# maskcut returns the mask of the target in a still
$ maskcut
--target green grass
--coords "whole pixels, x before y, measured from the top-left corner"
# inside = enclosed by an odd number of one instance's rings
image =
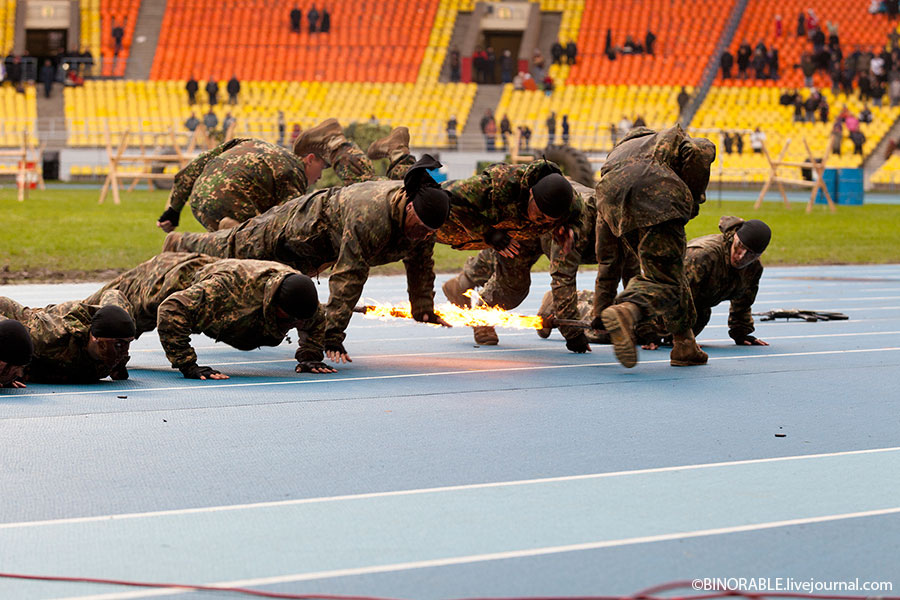
[[[7,186],[0,190],[0,213],[2,217],[2,234],[0,238],[0,267],[7,281],[108,278],[110,271],[126,270],[155,255],[161,247],[165,235],[154,225],[165,204],[168,192],[142,190],[122,194],[122,203],[115,206],[109,198],[103,206],[98,204],[98,189],[32,191],[25,203],[16,202],[15,189]],[[766,265],[814,264],[900,263],[900,206],[878,205],[839,208],[835,215],[818,205],[812,214],[806,215],[803,205],[798,204],[786,211],[780,203],[771,202],[759,211],[753,211],[751,202],[716,202],[710,200],[687,228],[689,238],[717,231],[718,218],[724,214],[765,220],[774,230],[773,240],[763,259]],[[447,272],[457,271],[471,252],[460,252],[439,244],[435,251],[436,271]],[[203,231],[186,209],[182,216],[181,231]],[[403,268],[398,264],[378,268],[377,273],[399,273]],[[545,271],[548,262],[544,259],[534,268]]]

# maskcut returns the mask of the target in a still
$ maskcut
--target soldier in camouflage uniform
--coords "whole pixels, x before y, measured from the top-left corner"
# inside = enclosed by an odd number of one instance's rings
[[[331,165],[345,185],[375,178],[371,162],[354,143],[346,139],[336,119],[330,119],[298,136],[292,152],[278,146],[258,139],[236,138],[202,154],[177,174],[167,207],[156,225],[169,233],[178,225],[182,208],[189,202],[196,218],[209,231],[230,228],[291,198],[304,194],[319,178],[324,169]],[[389,156],[392,160],[390,175],[401,177],[412,162],[408,147],[409,137],[407,128],[397,128],[386,138],[373,143],[368,152],[376,157]]]
[[[123,308],[122,296],[110,295],[103,306],[76,301],[71,301],[40,308],[26,307],[8,298],[0,297],[0,317],[19,321],[29,330],[34,346],[34,355],[27,371],[26,380],[43,383],[93,383],[109,376],[115,380],[127,379],[128,350],[135,333],[134,322]]]
[[[518,280],[507,278],[493,278],[498,255],[496,250],[490,249],[483,250],[467,260],[460,275],[444,283],[443,290],[450,301],[459,304],[467,298],[461,294],[469,289],[489,283],[496,286],[512,286],[520,291],[506,292],[502,295],[524,297],[528,292],[530,284],[530,270],[543,254],[550,258],[551,291],[546,297],[552,299],[546,316],[554,315],[558,318],[569,319],[578,319],[576,277],[579,266],[583,264],[596,264],[594,237],[597,212],[593,189],[574,181],[569,181],[583,205],[579,220],[574,228],[575,242],[570,252],[564,252],[563,244],[556,240],[550,232],[540,236],[539,244],[524,244],[517,259],[523,264],[523,277]],[[561,331],[567,341],[567,346],[571,351],[580,353],[590,351],[589,341],[609,342],[602,334],[564,326]],[[636,261],[628,261],[624,275],[620,264],[613,285],[613,296],[620,277],[625,281],[638,272]]]
[[[295,354],[298,372],[332,373],[336,371],[323,363],[324,314],[318,303],[313,281],[282,264],[268,261],[222,259],[195,253],[163,253],[126,272],[85,300],[89,303],[101,303],[113,296],[123,299],[125,308],[134,316],[138,335],[158,328],[160,341],[170,362],[188,378],[203,379],[227,379],[226,375],[208,367],[197,365],[197,356],[190,344],[189,334],[201,333],[242,350],[251,350],[261,346],[278,346],[295,327],[301,335],[300,345]],[[303,278],[296,311],[290,299],[284,301],[283,283],[291,276]]]
[[[696,319],[688,285],[684,274],[685,224],[699,212],[699,205],[704,202],[710,166],[715,157],[715,146],[707,140],[689,137],[679,125],[658,133],[646,128],[634,128],[611,152],[601,171],[601,179],[597,186],[598,218],[598,259],[602,264],[613,245],[603,242],[602,236],[605,230],[638,258],[642,270],[615,299],[615,304],[604,308],[598,302],[602,289],[596,295],[592,323],[595,329],[604,329],[609,333],[617,359],[626,367],[633,367],[637,362],[636,341],[633,327],[642,318],[661,318],[674,341],[670,362],[674,367],[705,364],[709,357],[697,346],[691,327]]]
[[[452,194],[450,219],[437,233],[436,240],[458,249],[492,249],[492,252],[469,259],[466,269],[476,276],[473,281],[465,273],[445,284],[444,291],[450,301],[463,306],[470,304],[463,292],[484,281],[476,272],[490,273],[480,294],[484,303],[509,310],[519,305],[530,289],[530,269],[542,252],[541,239],[546,233],[559,243],[563,253],[568,253],[575,241],[575,231],[582,217],[583,205],[581,195],[573,192],[571,183],[566,180],[553,162],[539,160],[525,165],[494,164],[475,177],[445,184],[445,188]],[[475,343],[490,345],[498,343],[496,332],[490,327],[475,327]]]
[[[0,317],[0,387],[24,388],[25,370],[31,361],[34,349],[30,334],[27,328],[17,321]]]
[[[324,189],[289,201],[230,230],[204,234],[170,233],[163,249],[167,251],[193,251],[221,257],[275,260],[288,265],[312,277],[333,265],[329,280],[330,298],[326,308],[326,353],[333,361],[350,361],[343,344],[346,329],[371,267],[402,260],[406,268],[409,296],[415,318],[420,321],[444,324],[433,312],[433,259],[434,231],[447,219],[450,198],[427,174],[427,170],[440,167],[440,163],[426,155],[407,171],[404,181],[369,181],[345,187]]]

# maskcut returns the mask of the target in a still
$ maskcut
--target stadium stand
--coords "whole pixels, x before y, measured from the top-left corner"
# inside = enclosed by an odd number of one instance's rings
[[[16,0],[0,0],[0,51],[3,57],[10,53],[13,47],[14,37],[14,29],[16,10]]]
[[[11,86],[5,85],[0,87],[0,114],[4,115],[0,123],[0,147],[17,146],[21,144],[21,134],[26,128],[33,140],[36,135],[35,124],[37,113],[37,107],[35,87],[31,85],[25,85],[25,94],[19,93]]]
[[[124,76],[131,47],[140,7],[140,0],[82,0],[80,12],[81,18],[81,32],[80,41],[82,46],[89,48],[94,56],[100,55],[102,66],[100,74],[104,76]],[[115,44],[112,33],[114,23],[123,27],[122,49],[116,57]]]
[[[103,47],[101,43],[101,23],[100,0],[81,0],[80,5],[81,30],[80,41],[82,48],[88,48],[94,56],[102,56]]]

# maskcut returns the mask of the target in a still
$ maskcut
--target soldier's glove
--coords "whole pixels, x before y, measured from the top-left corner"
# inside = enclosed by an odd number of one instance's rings
[[[591,351],[588,340],[585,333],[581,332],[575,337],[566,340],[566,345],[567,349],[575,353],[585,353]]]
[[[451,327],[453,326],[439,316],[433,311],[425,311],[412,314],[415,321],[436,324],[446,327]]]
[[[758,345],[758,338],[751,335],[747,335],[734,339],[736,345]]]
[[[126,380],[130,377],[126,367],[124,363],[115,367],[110,376],[112,380]]]
[[[189,365],[179,368],[179,369],[185,378],[194,379],[210,379],[212,375],[217,375],[222,373],[209,367],[203,366],[199,366],[195,363]]]
[[[500,230],[490,229],[484,233],[484,239],[485,243],[495,250],[499,251],[507,248],[512,240],[512,239],[506,231]]]
[[[602,321],[602,317],[596,317],[592,319],[590,326],[592,330],[605,331],[605,326]]]
[[[296,373],[333,373],[337,371],[325,363],[321,361],[300,361],[295,368]]]
[[[347,352],[343,344],[339,341],[325,341],[324,347],[326,352],[336,352],[346,354]]]
[[[179,225],[180,217],[180,212],[173,209],[174,208],[169,207],[161,215],[158,220],[159,222],[163,222],[167,221],[176,227]]]

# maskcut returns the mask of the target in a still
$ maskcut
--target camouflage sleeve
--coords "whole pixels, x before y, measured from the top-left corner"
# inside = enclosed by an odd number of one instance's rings
[[[305,328],[306,338],[300,341],[299,347],[295,353],[295,357],[298,362],[314,361],[318,362],[323,360],[324,356],[325,320],[325,314],[323,306],[320,304],[318,309]]]
[[[345,332],[352,315],[352,311],[360,297],[369,273],[369,264],[363,259],[358,236],[350,229],[344,231],[338,258],[333,268],[329,281],[330,296],[326,308],[325,348],[341,345],[346,336]]]
[[[123,309],[131,315],[133,319],[136,318],[135,312],[132,305],[121,291],[116,289],[109,289],[104,292],[101,297],[99,303],[100,306],[105,306],[110,305],[117,306]]]
[[[552,280],[551,286],[554,309],[553,313],[557,318],[566,319],[578,319],[578,292],[576,282],[576,278],[582,255],[581,248],[583,240],[579,240],[575,247],[565,255],[562,251],[562,246],[554,241],[550,248],[550,264],[549,269]],[[567,327],[560,327],[560,333],[567,339],[575,338],[581,334],[584,330]]]
[[[242,138],[235,138],[201,154],[175,175],[173,186],[169,198],[168,207],[178,212],[188,203],[194,184],[209,162],[223,153],[246,140]]]
[[[406,270],[407,280],[407,289],[413,315],[418,315],[428,312],[434,312],[434,283],[435,279],[433,253],[434,243],[424,243],[417,245],[403,261]]]
[[[729,335],[733,340],[738,341],[742,340],[753,333],[755,329],[753,318],[751,312],[758,290],[760,277],[762,273],[762,269],[752,282],[741,294],[731,300],[730,311],[728,321],[729,331]]]
[[[160,305],[157,312],[157,328],[159,337],[167,358],[175,369],[197,363],[197,355],[190,343],[190,333],[200,333],[217,318],[213,305],[206,297],[215,297],[215,292],[210,294],[211,289],[218,286],[215,278],[211,278],[167,297]],[[218,294],[227,295],[228,289],[222,289]]]
[[[612,304],[616,296],[618,286],[622,271],[625,251],[618,239],[614,235],[604,219],[600,218],[597,220],[596,239],[596,253],[598,264],[598,270],[595,285],[594,301],[592,313],[592,318],[598,318],[604,309]]]
[[[445,188],[453,197],[451,201],[451,219],[459,224],[475,239],[483,239],[488,231],[492,228],[491,223],[485,216],[482,209],[488,197],[487,204],[490,204],[489,197],[492,185],[490,176],[487,172],[466,179],[453,182]]]

